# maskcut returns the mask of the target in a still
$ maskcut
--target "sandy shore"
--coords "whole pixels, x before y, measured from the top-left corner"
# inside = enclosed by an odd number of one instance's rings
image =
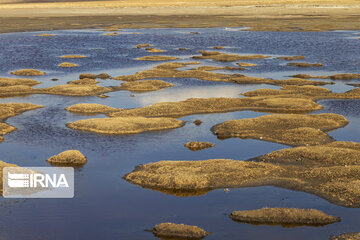
[[[193,27],[241,27],[248,26],[257,31],[267,30],[274,31],[315,31],[338,30],[360,30],[360,2],[352,0],[348,1],[321,0],[316,2],[307,0],[293,1],[280,0],[270,1],[254,1],[238,0],[230,1],[208,0],[192,1],[188,0],[178,1],[153,0],[143,1],[139,4],[128,0],[122,1],[63,2],[51,3],[21,3],[7,4],[5,0],[0,0],[0,33],[13,32],[47,30],[91,28],[99,28],[114,25],[124,28],[160,28]]]

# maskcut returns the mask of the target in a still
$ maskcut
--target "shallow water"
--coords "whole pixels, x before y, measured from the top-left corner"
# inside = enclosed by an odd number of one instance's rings
[[[199,118],[204,122],[200,127],[190,123],[179,129],[123,136],[111,136],[75,131],[65,127],[65,123],[91,117],[68,113],[64,108],[77,103],[98,103],[120,108],[140,107],[163,101],[178,101],[193,97],[241,97],[241,93],[260,88],[280,88],[267,85],[240,85],[229,83],[208,82],[195,79],[162,79],[177,85],[171,88],[149,93],[136,93],[133,98],[128,91],[110,92],[109,98],[103,99],[96,97],[73,97],[42,95],[0,99],[0,102],[27,102],[44,105],[45,108],[27,112],[7,120],[9,124],[16,126],[19,130],[5,136],[5,142],[0,144],[0,160],[24,166],[48,166],[45,160],[53,155],[69,149],[78,149],[88,157],[88,163],[75,172],[75,199],[0,199],[0,239],[155,239],[151,233],[144,231],[159,223],[168,221],[200,226],[213,233],[206,239],[327,239],[329,235],[347,232],[359,231],[360,210],[336,206],[314,195],[272,187],[233,189],[228,193],[221,190],[214,190],[203,196],[181,198],[133,185],[122,179],[123,175],[133,170],[136,165],[163,160],[201,160],[215,158],[225,158],[245,160],[288,146],[263,141],[234,139],[219,140],[209,131],[213,125],[232,119],[257,117],[266,114],[251,111],[187,116],[183,120],[192,121]],[[222,51],[241,54],[260,54],[276,56],[306,55],[306,62],[322,62],[325,67],[304,69],[285,66],[287,62],[274,59],[250,60],[260,65],[238,72],[245,75],[284,79],[293,74],[304,73],[315,75],[325,75],[343,72],[358,72],[360,68],[360,41],[349,36],[359,32],[250,32],[217,28],[213,29],[126,29],[117,36],[102,36],[103,32],[94,30],[54,31],[55,37],[36,37],[37,33],[0,34],[0,76],[9,77],[9,72],[21,68],[34,68],[46,71],[49,75],[32,78],[43,82],[36,87],[53,86],[77,79],[78,75],[85,72],[96,73],[106,72],[113,76],[129,74],[151,68],[159,63],[133,60],[138,57],[155,54],[134,48],[136,44],[147,43],[167,51],[158,55],[180,56],[181,61],[192,61],[190,57],[197,54],[197,50],[211,50],[213,46],[226,46]],[[342,218],[341,222],[322,227],[306,227],[286,228],[279,226],[258,226],[233,222],[227,215],[232,211],[266,207],[286,207],[315,208]],[[360,142],[360,101],[327,100],[319,102],[326,108],[317,112],[332,112],[342,114],[350,120],[350,125],[330,133],[335,139]],[[214,142],[217,147],[196,152],[190,151],[182,145],[193,140]],[[344,81],[338,81],[333,85],[324,86],[336,92],[342,92],[353,88]],[[80,67],[67,69],[57,68],[58,64],[65,61],[79,63]],[[58,57],[66,54],[83,54],[89,57],[84,59],[62,59]],[[205,59],[201,65],[235,66],[234,63],[218,63]],[[101,80],[101,86],[119,85],[121,81]],[[178,51],[179,46],[189,48],[185,51]],[[139,31],[143,34],[125,34]],[[197,30],[199,35],[189,34]],[[58,78],[56,82],[49,79]]]

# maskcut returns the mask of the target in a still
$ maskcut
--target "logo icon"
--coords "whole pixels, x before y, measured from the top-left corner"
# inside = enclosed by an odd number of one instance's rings
[[[72,198],[74,195],[74,169],[71,167],[28,167],[24,168],[18,167],[5,167],[3,170],[3,196],[6,198]]]

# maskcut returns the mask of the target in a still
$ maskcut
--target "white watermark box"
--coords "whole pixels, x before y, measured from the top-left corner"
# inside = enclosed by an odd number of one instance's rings
[[[74,198],[74,168],[70,167],[28,167],[24,168],[20,167],[5,167],[3,170],[3,197],[8,198]]]

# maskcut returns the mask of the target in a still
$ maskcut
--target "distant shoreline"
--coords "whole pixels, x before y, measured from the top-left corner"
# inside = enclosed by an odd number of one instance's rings
[[[191,6],[192,0],[183,0],[190,5],[176,6],[176,2],[166,5],[164,0],[148,0],[144,6],[133,7],[127,0],[121,3],[117,1],[68,3],[48,3],[0,4],[0,33],[31,31],[42,31],[74,29],[101,28],[114,25],[120,28],[193,28],[222,27],[249,27],[254,31],[320,31],[343,30],[360,30],[360,6],[354,1],[344,1],[351,4],[345,4],[341,0],[336,4],[327,4],[333,0],[326,1],[312,2],[305,0],[298,1],[294,0],[295,4],[268,4],[266,0],[260,1],[250,1],[254,3],[264,3],[264,5],[240,5],[223,6],[227,1],[209,0],[210,4],[206,6],[197,6],[208,1],[202,0],[198,1],[196,6]],[[231,3],[246,3],[246,0],[235,0]],[[129,7],[118,7],[127,2]],[[152,2],[161,6],[148,6]],[[286,0],[274,0],[280,3]]]

